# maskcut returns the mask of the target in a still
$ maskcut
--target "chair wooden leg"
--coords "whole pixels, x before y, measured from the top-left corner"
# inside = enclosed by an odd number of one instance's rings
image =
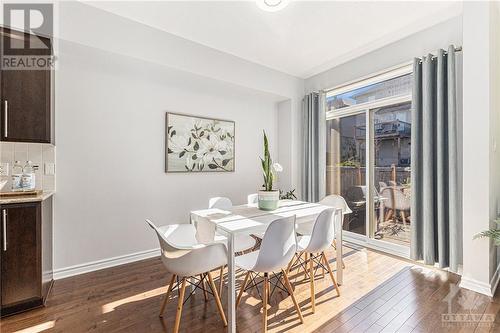
[[[267,331],[267,308],[268,292],[269,294],[268,287],[268,274],[264,272],[263,294],[262,302],[263,316],[263,332],[266,333]]]
[[[227,322],[221,302],[221,300],[217,291],[217,289],[213,280],[210,272],[207,273],[209,282],[210,285],[215,298],[217,307],[225,327],[227,326]]]
[[[205,282],[203,274],[200,274],[199,276],[202,283],[204,298],[205,302],[209,301],[208,300],[207,292],[206,287],[206,282]]]
[[[294,295],[293,290],[287,275],[285,271],[282,270],[283,275],[285,283],[285,285],[289,292],[293,302],[296,310],[300,319],[301,323],[304,323],[304,319],[303,318],[302,313]]]
[[[404,210],[400,211],[400,214],[401,216],[404,229],[405,233],[406,231],[406,215],[404,211],[402,211]]]
[[[239,304],[243,293],[245,289],[248,282],[250,276],[250,272],[247,272],[246,276],[245,274],[245,278],[242,285],[236,301],[236,305],[234,306],[238,307]]]
[[[271,296],[271,284],[269,278],[268,281],[268,289],[267,287],[268,293],[268,297],[267,302],[268,306],[270,304]]]
[[[387,221],[391,218],[392,218],[393,212],[392,208],[391,210],[390,208],[387,212],[385,217],[384,220]]]
[[[185,276],[182,280],[180,292],[178,302],[176,316],[175,321],[174,328],[173,332],[176,333],[179,331],[180,322],[182,311],[183,304],[185,291],[186,283],[186,278]]]
[[[406,222],[406,217],[404,211],[400,211],[400,216],[402,220],[402,223],[405,224]]]
[[[304,252],[304,257],[305,257],[304,261],[304,265],[303,269],[304,273],[304,280],[306,280],[308,275],[307,268],[308,263],[309,259],[307,253]]]
[[[289,263],[287,267],[286,271],[287,275],[290,271],[290,270],[297,261],[301,254],[295,254],[292,259]]]
[[[222,299],[223,290],[224,276],[224,266],[221,266],[219,276],[219,295]]]
[[[329,263],[327,258],[326,257],[325,253],[323,251],[322,256],[323,260],[326,266],[331,278],[338,295],[339,297],[340,295],[340,291],[337,283],[335,279]]]
[[[310,280],[311,300],[311,307],[312,313],[315,313],[315,301],[314,274],[313,259],[313,255],[311,252],[309,255],[309,270]]]
[[[163,301],[160,312],[159,317],[163,317],[163,315],[168,299],[173,288],[174,283],[175,283],[176,276],[177,275],[173,274],[169,284],[169,286],[165,295],[164,301]]]

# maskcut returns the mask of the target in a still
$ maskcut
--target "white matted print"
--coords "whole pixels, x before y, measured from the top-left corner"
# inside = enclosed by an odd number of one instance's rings
[[[235,125],[234,121],[207,118],[166,112],[166,172],[229,172],[234,171],[235,162],[234,157],[235,135]]]

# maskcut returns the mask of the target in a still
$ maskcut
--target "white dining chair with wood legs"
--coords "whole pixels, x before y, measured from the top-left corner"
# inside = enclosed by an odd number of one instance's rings
[[[297,248],[295,229],[295,216],[275,220],[269,225],[263,238],[260,249],[256,251],[236,257],[235,262],[236,267],[240,268],[247,271],[244,281],[237,297],[236,306],[238,306],[250,280],[255,281],[254,277],[250,277],[252,273],[256,275],[263,274],[263,293],[262,298],[263,320],[263,332],[267,332],[267,308],[270,291],[270,274],[276,275],[277,279],[276,283],[281,283],[282,278],[284,281],[284,286],[286,290],[291,297],[298,315],[300,322],[304,322],[301,310],[295,298],[292,288],[285,270],[288,264],[296,252]]]
[[[184,299],[186,288],[186,284],[191,284],[197,289],[203,290],[206,301],[209,293],[214,296],[218,311],[225,327],[227,326],[227,321],[222,306],[221,300],[219,294],[212,278],[211,271],[223,266],[227,264],[227,250],[223,243],[198,244],[195,235],[196,231],[193,225],[168,225],[160,227],[156,227],[150,220],[146,220],[149,226],[156,232],[161,248],[161,259],[168,272],[172,274],[166,294],[160,310],[160,317],[162,317],[170,295],[173,289],[178,288],[179,295],[173,333],[177,333],[179,330]],[[204,288],[207,281],[210,288]],[[188,298],[193,294],[194,290],[189,294]]]
[[[290,262],[287,272],[296,268],[295,264],[298,262],[304,267],[308,268],[307,274],[310,280],[311,300],[311,307],[313,314],[315,311],[315,286],[314,282],[317,268],[325,269],[329,274],[336,292],[340,297],[340,291],[327,258],[325,251],[330,248],[335,236],[334,227],[334,218],[341,218],[342,214],[340,209],[330,208],[321,212],[315,221],[311,235],[304,235],[297,238],[297,252],[295,260]],[[306,262],[301,262],[301,255],[306,255]]]
[[[352,211],[343,197],[335,194],[330,194],[332,195],[328,195],[318,202],[320,204],[334,208],[341,209],[343,214],[351,214]],[[311,235],[314,225],[314,221],[309,223],[302,223],[297,226],[297,233],[300,235]],[[337,244],[335,238],[332,243],[332,246],[336,249]],[[345,267],[345,263],[342,257],[341,261],[343,269]],[[341,225],[342,227],[342,222]]]

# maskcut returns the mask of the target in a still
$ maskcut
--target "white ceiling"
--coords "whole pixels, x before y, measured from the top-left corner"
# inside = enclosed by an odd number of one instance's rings
[[[306,78],[367,52],[457,15],[461,12],[461,4],[447,1],[441,2],[419,1],[412,2],[392,1],[294,1],[281,11],[272,13],[260,10],[254,1],[153,1],[149,2],[131,1],[100,1],[88,3],[94,6],[204,45],[277,70],[302,78]]]

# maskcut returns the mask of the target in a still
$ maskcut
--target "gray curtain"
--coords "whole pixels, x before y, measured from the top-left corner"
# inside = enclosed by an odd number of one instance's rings
[[[311,202],[317,202],[325,196],[326,186],[326,118],[322,94],[316,93],[310,93],[303,98],[302,105],[303,119],[302,123],[303,141],[302,188],[302,196],[303,200]]]
[[[412,108],[411,165],[412,169],[411,244],[411,258],[415,260],[423,260],[425,264],[432,265],[438,263],[441,268],[449,267],[451,271],[456,271],[461,260],[461,241],[459,235],[459,207],[458,198],[457,119],[455,53],[455,46],[450,46],[447,52],[440,49],[435,57],[429,54],[421,59],[414,59],[414,78]]]

